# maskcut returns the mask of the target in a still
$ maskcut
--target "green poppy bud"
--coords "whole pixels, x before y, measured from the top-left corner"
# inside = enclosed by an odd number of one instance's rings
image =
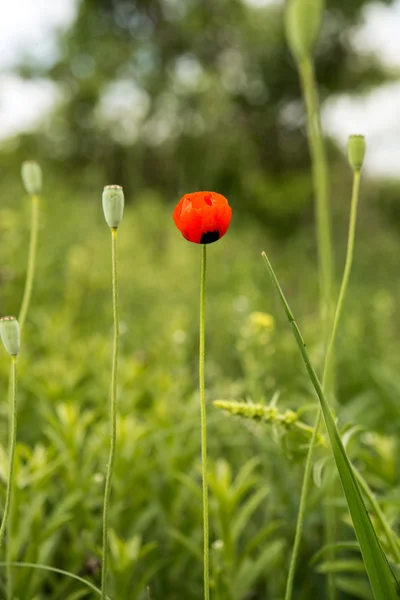
[[[105,219],[110,228],[117,228],[119,225],[122,219],[124,207],[124,198],[123,187],[116,185],[109,185],[104,188],[102,198],[102,202]]]
[[[1,339],[8,353],[12,356],[18,355],[20,347],[20,329],[19,324],[16,318],[12,316],[7,316],[0,319],[0,333]]]
[[[324,0],[287,0],[287,6],[285,12],[285,25],[287,42],[295,59],[299,61],[304,58],[310,57],[313,54],[320,31],[322,18],[324,7]]]
[[[30,195],[36,195],[41,193],[42,185],[42,173],[41,169],[39,165],[36,161],[25,161],[22,165],[21,173],[23,182],[26,192]]]
[[[355,171],[360,171],[363,165],[366,149],[366,144],[365,139],[363,135],[350,135],[348,139],[347,148],[348,154],[348,158],[351,168]]]

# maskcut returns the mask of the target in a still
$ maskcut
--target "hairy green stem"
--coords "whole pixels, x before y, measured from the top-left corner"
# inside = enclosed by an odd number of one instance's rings
[[[37,249],[39,222],[40,196],[34,194],[31,198],[31,213],[30,236],[27,269],[23,297],[19,314],[18,319],[21,335],[22,336],[24,325],[26,320],[33,288]],[[11,554],[13,511],[13,504],[10,500],[9,512],[10,516],[6,530],[6,546],[5,551],[6,557],[6,594],[7,600],[12,600],[13,596],[13,588],[12,571],[10,564],[12,558]],[[10,432],[11,430],[11,416],[10,414]],[[10,394],[11,399],[11,389]]]
[[[208,479],[207,456],[207,439],[206,416],[205,391],[205,380],[204,376],[205,366],[205,297],[206,275],[206,245],[202,244],[202,251],[201,281],[200,294],[200,326],[199,349],[199,383],[200,399],[201,421],[201,447],[202,469],[203,512],[204,548],[204,596],[205,600],[209,600],[210,595],[209,586],[209,531],[208,496]]]
[[[67,571],[57,568],[39,564],[34,563],[22,562],[12,562],[11,565],[18,568],[27,568],[45,571],[63,575],[75,580],[79,581],[91,589],[99,595],[101,595],[101,590],[99,589],[90,582],[84,579],[79,576]],[[4,566],[7,564],[4,562],[0,562],[0,566]],[[110,600],[109,596],[106,596],[106,600]]]
[[[118,284],[118,266],[117,243],[117,228],[111,228],[112,252],[112,279],[114,336],[112,364],[111,389],[111,434],[109,455],[106,478],[103,514],[103,535],[102,558],[101,595],[102,600],[106,599],[107,578],[108,556],[108,534],[109,508],[115,455],[117,432],[117,380],[118,358],[119,336]]]
[[[307,131],[311,158],[315,203],[320,299],[320,310],[324,345],[326,350],[328,343],[332,314],[333,268],[333,252],[332,248],[328,182],[328,170],[320,117],[318,94],[313,62],[311,57],[305,57],[297,63],[307,115]],[[318,434],[318,429],[322,415],[318,412],[315,424],[317,428],[311,442],[306,462],[300,501],[298,520],[286,591],[286,599],[291,597],[295,567],[299,548],[300,541],[308,490],[308,481],[312,463],[312,456]],[[326,535],[328,544],[333,541],[334,522],[329,506],[325,511]],[[335,596],[334,585],[334,574],[328,573],[328,587],[330,600],[334,600]]]
[[[304,58],[298,64],[301,84],[307,112],[307,128],[311,159],[315,199],[319,272],[321,315],[325,346],[327,345],[331,326],[333,279],[333,252],[332,248],[328,185],[328,174],[326,156],[320,118],[318,96],[313,63],[310,58]]]
[[[15,454],[16,441],[17,423],[16,387],[16,356],[11,356],[11,378],[10,411],[10,420],[11,428],[9,434],[9,472],[7,484],[5,507],[0,528],[0,546],[1,546],[4,536],[9,516],[11,503],[12,490],[14,470]]]
[[[32,292],[36,260],[38,233],[40,198],[35,194],[32,198],[31,223],[30,234],[30,239],[27,271],[23,298],[20,311],[18,318],[21,334],[23,330],[26,319]]]
[[[360,175],[360,171],[354,172],[350,215],[345,266],[331,333],[328,344],[325,360],[322,387],[326,392],[327,384],[327,380],[330,372],[331,362],[334,352],[334,346],[350,275],[351,271],[354,249],[356,223],[359,193]],[[322,414],[321,408],[319,406],[314,427],[314,431],[308,451],[303,479],[301,495],[293,549],[286,589],[285,600],[290,600],[292,595],[294,575],[297,561],[303,526],[310,481],[313,454],[315,447]]]

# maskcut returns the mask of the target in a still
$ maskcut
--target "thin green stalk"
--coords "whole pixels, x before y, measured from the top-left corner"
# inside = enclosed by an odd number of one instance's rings
[[[23,297],[19,314],[18,319],[21,335],[23,331],[24,325],[26,320],[33,288],[36,260],[39,223],[40,199],[39,195],[35,194],[31,196],[31,214],[30,237],[27,268]],[[12,532],[13,514],[14,513],[12,500],[10,502],[9,512],[10,516],[6,530],[6,547],[5,551],[6,565],[6,584],[7,600],[12,600],[13,596],[13,587],[12,570],[10,565],[12,557],[11,554]],[[10,432],[11,430],[11,416],[10,418]]]
[[[354,470],[345,450],[323,389],[310,360],[306,346],[300,331],[268,258],[263,251],[262,255],[274,285],[283,305],[311,381],[319,400],[331,444],[333,454],[351,517],[373,593],[376,600],[387,600],[396,598],[396,581],[391,570],[385,554],[382,549],[364,502]]]
[[[16,443],[17,421],[16,388],[16,356],[11,356],[11,384],[10,405],[11,425],[9,447],[9,473],[7,485],[5,506],[2,520],[0,528],[0,546],[1,546],[4,536],[8,520],[10,510],[13,479],[14,472],[15,452]]]
[[[303,528],[305,512],[309,488],[309,484],[312,465],[312,461],[313,451],[316,445],[321,417],[321,410],[319,407],[314,427],[312,436],[307,454],[304,475],[302,485],[297,521],[294,541],[292,553],[286,586],[285,596],[285,600],[291,600],[292,596],[294,579]]]
[[[31,223],[30,234],[30,239],[27,271],[23,298],[18,319],[20,325],[21,335],[25,323],[30,302],[32,292],[35,268],[37,248],[39,216],[40,199],[38,195],[33,195],[32,198]]]
[[[349,225],[345,266],[330,338],[325,359],[322,387],[325,393],[327,388],[327,381],[331,366],[331,362],[334,352],[334,346],[350,275],[351,271],[354,249],[356,222],[359,195],[360,171],[355,171],[354,173]],[[286,589],[285,600],[290,600],[292,593],[294,576],[298,555],[302,532],[307,499],[309,489],[312,461],[322,414],[319,406],[315,422],[313,434],[307,455],[302,487],[300,502],[293,549]]]
[[[311,58],[304,58],[298,63],[300,79],[307,112],[307,129],[311,158],[315,201],[319,271],[321,314],[324,336],[324,342],[327,346],[331,327],[333,279],[333,253],[332,249],[328,183],[328,170],[320,117],[318,95],[313,63]]]
[[[79,576],[64,570],[53,567],[48,566],[34,563],[20,562],[13,562],[10,564],[14,567],[23,568],[29,568],[33,569],[46,571],[66,576],[70,578],[78,581],[82,583],[88,587],[99,595],[101,595],[101,590],[99,589],[90,582],[84,579]],[[0,562],[0,566],[6,566],[7,563],[4,562]],[[109,596],[106,596],[106,600],[110,600]]]
[[[320,309],[323,334],[323,341],[326,351],[330,333],[333,307],[332,303],[333,293],[333,250],[332,250],[327,161],[321,124],[317,86],[312,57],[304,57],[298,63],[299,74],[307,113],[307,128],[311,159],[315,201],[316,223],[319,272],[320,302]],[[325,516],[326,543],[332,547],[334,541],[335,517],[332,506],[327,505],[324,512]],[[329,600],[335,600],[336,596],[334,574],[327,573]],[[307,456],[306,469],[311,470],[311,456]],[[321,415],[317,415],[316,425],[319,425]],[[310,446],[312,454],[315,442]],[[333,387],[333,377],[331,381]]]
[[[109,509],[115,452],[117,432],[117,380],[118,358],[119,336],[118,284],[118,273],[117,268],[118,264],[117,245],[117,228],[111,228],[112,252],[112,272],[113,306],[114,336],[112,366],[111,389],[111,437],[104,498],[103,521],[102,571],[101,582],[101,596],[102,600],[106,599],[108,557],[108,531]]]
[[[206,245],[202,244],[202,251],[201,284],[200,293],[200,328],[199,351],[199,382],[200,398],[201,420],[201,445],[202,467],[203,514],[204,546],[204,596],[205,600],[209,600],[210,595],[209,586],[209,531],[208,496],[208,479],[207,456],[207,440],[206,417],[205,390],[204,368],[205,364],[205,296],[206,274]]]

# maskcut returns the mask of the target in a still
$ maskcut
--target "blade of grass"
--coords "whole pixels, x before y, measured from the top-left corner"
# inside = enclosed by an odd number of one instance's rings
[[[11,562],[11,566],[19,568],[27,568],[41,570],[50,572],[62,575],[78,581],[93,590],[97,595],[101,596],[101,590],[89,581],[84,579],[79,576],[67,571],[53,567],[48,566],[34,563],[16,562]],[[8,564],[5,562],[0,562],[0,567]],[[106,600],[110,600],[109,596],[106,596]]]
[[[351,464],[346,452],[320,382],[311,363],[305,343],[270,262],[266,254],[262,251],[262,255],[274,285],[282,302],[311,381],[319,400],[324,418],[338,472],[362,555],[373,593],[376,600],[393,600],[397,599],[396,588],[396,582],[386,557],[382,549],[370,519],[356,478]]]

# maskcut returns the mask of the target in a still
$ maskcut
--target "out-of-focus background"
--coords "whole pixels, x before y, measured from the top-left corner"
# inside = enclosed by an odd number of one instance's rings
[[[30,204],[19,179],[22,160],[35,159],[42,164],[44,179],[37,273],[20,359],[18,455],[12,550],[13,559],[60,567],[99,584],[102,498],[107,451],[112,316],[109,233],[101,211],[101,190],[107,183],[124,185],[127,203],[120,234],[121,357],[119,391],[119,438],[112,504],[110,597],[114,600],[197,600],[202,597],[202,534],[199,415],[197,389],[199,247],[185,242],[172,223],[171,210],[184,192],[210,188],[227,196],[233,208],[232,226],[223,240],[209,247],[206,378],[209,422],[212,600],[276,600],[283,597],[308,441],[307,431],[287,426],[245,423],[222,414],[211,403],[217,398],[270,402],[273,397],[282,415],[290,408],[306,423],[313,423],[316,401],[259,253],[267,250],[303,330],[317,368],[322,366],[313,200],[304,111],[296,68],[283,37],[283,2],[271,0],[57,0],[16,0],[2,7],[0,23],[0,313],[18,315],[26,272]],[[337,347],[337,412],[352,457],[379,498],[389,522],[398,527],[400,408],[399,316],[400,188],[397,169],[400,162],[400,1],[328,0],[315,61],[328,149],[337,283],[343,270],[352,178],[345,156],[345,141],[350,133],[366,134],[368,149],[362,184],[354,268]],[[338,599],[372,598],[357,548],[342,545],[333,561],[323,553],[310,562],[325,544],[324,507],[329,502],[337,509],[337,542],[355,541],[339,486],[334,497],[325,493],[335,472],[327,450],[322,445],[317,452],[294,593],[296,599],[325,598],[327,570],[337,571]],[[15,598],[75,600],[97,596],[67,577],[15,567]],[[2,352],[0,365],[1,481],[6,475],[8,357]]]

